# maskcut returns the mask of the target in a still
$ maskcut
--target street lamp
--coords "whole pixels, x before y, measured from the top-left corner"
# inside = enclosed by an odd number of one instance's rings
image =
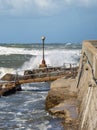
[[[43,36],[41,37],[43,45],[42,48],[43,46],[42,50],[43,48],[43,56],[42,59],[43,57],[42,62],[39,66],[39,68],[47,67],[44,56],[44,42],[46,38],[44,37],[46,36]]]

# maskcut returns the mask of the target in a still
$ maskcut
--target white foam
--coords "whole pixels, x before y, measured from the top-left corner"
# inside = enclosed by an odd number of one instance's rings
[[[64,46],[72,45],[72,43],[66,43],[66,45]]]
[[[8,47],[4,47],[0,46],[0,55],[4,55],[17,54],[27,54],[36,55],[40,53],[40,51],[38,50],[31,50],[33,49],[29,50],[28,50],[24,48],[20,48]]]
[[[8,68],[0,67],[0,78],[7,73],[15,73],[15,70],[12,68]]]
[[[37,55],[39,56],[42,55],[42,49],[38,48],[40,49],[35,49],[31,48],[33,49],[30,48],[30,50],[25,48],[21,48],[9,47],[4,47],[0,46],[0,55],[4,55],[17,54],[24,54]],[[58,49],[50,49],[46,50],[45,48],[45,55],[56,54],[56,56],[60,55],[60,53],[69,53],[67,52],[73,53],[76,51],[74,50],[65,50],[65,48],[60,48],[62,49],[56,48]],[[69,44],[71,43],[67,43],[67,45]],[[77,49],[76,52],[78,51]]]
[[[64,63],[77,63],[76,59],[80,57],[80,50],[75,50],[77,51],[73,50],[54,50],[50,51],[51,50],[45,52],[45,60],[47,65],[50,66],[63,66]],[[32,57],[29,61],[30,62],[25,62],[22,67],[21,69],[26,70],[24,69],[29,69],[38,68],[39,67],[39,63],[40,65],[42,61],[42,55],[37,55],[36,57]]]
[[[76,63],[77,61],[76,59],[81,56],[80,55],[81,50],[69,50],[62,48],[61,49],[59,48],[55,49],[53,49],[49,50],[51,49],[46,50],[45,48],[45,60],[47,65],[50,66],[61,66],[65,63]],[[7,54],[5,55],[16,54],[28,54],[35,55],[35,57],[31,56],[33,57],[28,61],[25,62],[21,68],[16,68],[19,70],[25,70],[29,69],[38,68],[42,61],[42,51],[41,49],[37,50],[39,49],[33,49],[33,48],[29,50],[30,49],[20,48],[8,47],[4,47],[0,46],[0,55],[4,55]],[[14,69],[12,68],[5,68],[1,67],[0,70],[0,77],[6,73],[16,73]],[[68,44],[70,44],[69,42]]]
[[[49,121],[45,121],[43,125],[43,123],[37,125],[37,128],[40,130],[45,130],[53,128],[51,127],[53,126],[49,125]]]

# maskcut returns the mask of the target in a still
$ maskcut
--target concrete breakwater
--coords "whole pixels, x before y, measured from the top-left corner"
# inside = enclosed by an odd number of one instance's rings
[[[69,78],[64,77],[55,81],[51,84],[51,88],[46,99],[46,110],[47,110],[52,114],[53,114],[58,117],[63,118],[63,124],[66,130],[97,130],[97,48],[97,41],[84,41],[83,44],[82,49],[82,53],[79,65],[79,69],[77,77],[73,78],[75,79],[69,77]]]
[[[79,117],[78,115],[79,123],[79,130],[97,130],[97,41],[85,41],[83,42],[82,55],[80,65],[79,75],[77,76],[79,76],[78,80],[79,80],[78,90],[78,94],[79,110]],[[80,74],[81,71],[81,76]]]
[[[62,123],[64,126],[66,130],[72,129],[73,130],[77,130],[78,125],[78,121],[77,119],[78,115],[77,110],[78,112],[77,107],[77,90],[76,88],[77,84],[76,79],[72,78],[69,77],[68,80],[65,76],[64,78],[59,79],[53,82],[51,85],[50,91],[48,92],[48,96],[47,96],[45,104],[46,106],[46,110],[48,110],[51,114],[63,119],[63,123]]]
[[[74,77],[76,76],[78,71],[78,67],[76,66],[74,65],[76,64],[69,64],[69,67],[64,66],[66,65],[57,67],[51,67],[41,68],[30,70],[24,70],[22,75],[17,73],[21,71],[16,72],[16,74],[14,74],[6,73],[0,80],[1,81],[0,84],[0,96],[4,95],[8,95],[16,92],[16,90],[21,90],[21,84],[31,83],[36,82],[44,82],[53,81],[64,76],[64,75],[69,77],[73,76]]]
[[[84,41],[83,44],[82,49],[82,53],[80,61],[78,74],[76,77],[70,76],[72,75],[66,76],[65,76],[53,82],[52,81],[51,88],[46,99],[46,110],[47,110],[52,114],[63,119],[63,124],[65,128],[65,130],[97,130],[97,48],[97,41]],[[11,83],[1,85],[0,88],[0,96],[9,94],[9,91],[13,93],[17,91],[18,88],[20,90],[20,84],[17,85],[15,82],[10,84]],[[18,86],[19,86],[19,87],[15,87]]]

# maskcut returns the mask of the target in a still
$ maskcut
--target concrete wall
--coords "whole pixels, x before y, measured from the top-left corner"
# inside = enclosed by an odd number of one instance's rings
[[[83,44],[82,52],[82,56],[80,62],[80,68],[78,78],[78,83],[79,81],[78,88],[78,95],[79,111],[79,119],[80,123],[79,126],[79,130],[97,130],[97,86],[96,82],[97,76],[97,52],[96,48],[97,44],[97,41],[84,41]]]
[[[97,41],[85,41],[83,42],[83,46],[82,50],[85,54],[87,56],[88,60],[91,65],[93,70],[94,78],[97,79],[97,47],[96,49],[97,45]]]

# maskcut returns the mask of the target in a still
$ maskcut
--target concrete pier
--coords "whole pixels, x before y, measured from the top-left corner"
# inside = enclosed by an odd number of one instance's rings
[[[85,41],[83,42],[82,55],[80,63],[80,65],[81,67],[82,66],[83,64],[83,68],[80,67],[80,68],[79,73],[82,71],[82,75],[79,80],[80,80],[80,82],[78,88],[78,94],[79,110],[79,118],[78,116],[79,122],[79,130],[96,130],[97,128],[97,40],[91,41],[91,40],[89,41]]]
[[[76,79],[69,78],[65,79],[65,77],[57,80],[55,81],[51,84],[51,88],[46,99],[46,110],[47,110],[52,114],[63,119],[63,124],[66,130],[97,130],[97,40],[86,40],[88,41],[83,41],[82,50],[82,54],[80,59],[78,75],[74,78]]]

